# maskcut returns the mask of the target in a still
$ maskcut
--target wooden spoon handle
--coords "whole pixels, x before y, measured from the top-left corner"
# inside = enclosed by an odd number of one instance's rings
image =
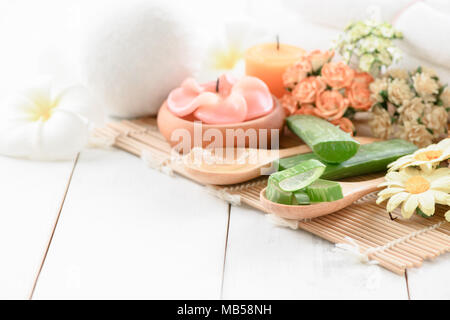
[[[378,186],[383,182],[385,181],[383,176],[382,178],[379,178],[371,180],[359,182],[340,183],[343,189],[343,193],[346,194],[350,191],[352,195],[356,197],[361,197],[368,194],[376,191],[380,189]]]

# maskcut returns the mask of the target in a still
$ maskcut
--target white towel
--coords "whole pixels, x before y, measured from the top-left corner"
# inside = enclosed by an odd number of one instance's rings
[[[382,16],[385,20],[390,21],[405,7],[412,1],[410,0],[373,0],[369,1],[353,0],[284,0],[285,5],[290,9],[299,15],[316,24],[342,30],[347,24],[353,20],[360,20],[367,17],[367,11],[368,7],[380,7]]]
[[[420,1],[407,8],[397,19],[395,23],[395,27],[404,33],[405,38],[402,42],[401,47],[408,55],[426,63],[431,63],[436,66],[442,79],[450,82],[450,43],[447,38],[450,33],[450,1],[439,1],[435,0],[426,2]]]

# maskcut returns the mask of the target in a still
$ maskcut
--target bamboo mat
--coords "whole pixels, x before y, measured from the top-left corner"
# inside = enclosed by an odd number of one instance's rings
[[[397,218],[393,221],[382,206],[375,205],[376,195],[372,194],[355,203],[351,206],[333,214],[306,221],[293,221],[279,220],[278,222],[295,229],[303,229],[346,249],[356,255],[363,261],[375,260],[381,266],[399,275],[404,274],[406,269],[420,267],[425,260],[431,260],[444,253],[450,251],[450,224],[445,222],[444,215],[446,208],[438,207],[436,215],[428,219],[416,216],[408,220],[403,220],[399,215],[398,209],[394,214]],[[141,158],[150,166],[170,174],[176,173],[195,181],[179,164],[171,162],[171,148],[156,128],[156,118],[143,118],[130,121],[111,122],[105,127],[96,130],[94,137],[110,145],[124,150]],[[259,200],[260,191],[266,186],[267,178],[263,177],[247,183],[225,187],[208,186],[209,190],[221,198],[233,204],[245,204],[260,210],[265,211]],[[284,137],[280,143],[281,147],[288,147],[299,142],[293,137]],[[346,181],[359,181],[371,179],[374,175],[349,179]]]

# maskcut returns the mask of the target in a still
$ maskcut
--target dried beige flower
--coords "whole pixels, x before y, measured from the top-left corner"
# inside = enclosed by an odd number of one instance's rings
[[[381,97],[380,92],[385,91],[387,91],[388,85],[388,80],[385,78],[377,78],[376,80],[371,83],[369,87],[372,94],[371,93],[371,98],[376,101],[379,102],[383,102],[383,98]]]
[[[414,87],[416,91],[422,99],[426,102],[436,102],[436,96],[439,92],[439,83],[428,74],[426,73],[419,73],[412,77]]]
[[[450,108],[450,88],[448,87],[446,88],[445,88],[440,97],[443,103],[443,107],[446,108]]]
[[[409,79],[409,75],[407,71],[403,69],[389,69],[387,73],[390,77],[400,79],[407,80]]]
[[[374,107],[372,110],[372,118],[369,122],[373,135],[378,138],[384,139],[388,139],[392,132],[391,118],[389,114],[385,109],[378,107]]]
[[[422,67],[422,73],[427,75],[431,77],[438,77],[438,76],[435,70],[427,67]]]
[[[405,100],[403,103],[402,107],[398,108],[398,112],[400,113],[400,121],[415,121],[417,122],[420,117],[422,117],[423,113],[425,109],[425,106],[420,98],[414,98],[411,100]]]
[[[408,84],[405,80],[401,79],[395,79],[390,82],[390,83],[388,87],[388,97],[390,101],[394,104],[398,106],[402,105],[405,100],[410,100],[414,97],[414,93],[410,88]]]
[[[415,144],[420,148],[425,147],[433,143],[433,137],[431,133],[427,129],[425,125],[419,124],[415,122],[404,122],[400,129],[399,134],[399,138],[410,141]]]
[[[448,117],[447,112],[444,107],[431,106],[427,106],[425,113],[422,119],[422,122],[425,126],[433,131],[433,135],[435,139],[439,138],[445,133],[447,124],[447,119]]]

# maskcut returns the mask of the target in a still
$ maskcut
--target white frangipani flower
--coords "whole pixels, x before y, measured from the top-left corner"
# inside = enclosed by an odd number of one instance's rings
[[[268,32],[264,27],[259,25],[251,18],[244,16],[244,17],[229,19],[225,22],[224,33],[222,37],[218,36],[212,43],[208,51],[209,51],[206,61],[206,69],[211,73],[209,77],[215,77],[226,71],[233,71],[237,74],[242,75],[245,73],[243,60],[245,51],[251,46],[267,38]]]
[[[0,121],[0,154],[15,157],[39,160],[64,160],[71,159],[86,146],[89,136],[90,119],[95,118],[94,114],[101,110],[100,106],[94,102],[92,97],[84,87],[74,86],[61,90],[56,88],[49,79],[39,79],[27,88],[19,91],[1,103],[2,114]]]

